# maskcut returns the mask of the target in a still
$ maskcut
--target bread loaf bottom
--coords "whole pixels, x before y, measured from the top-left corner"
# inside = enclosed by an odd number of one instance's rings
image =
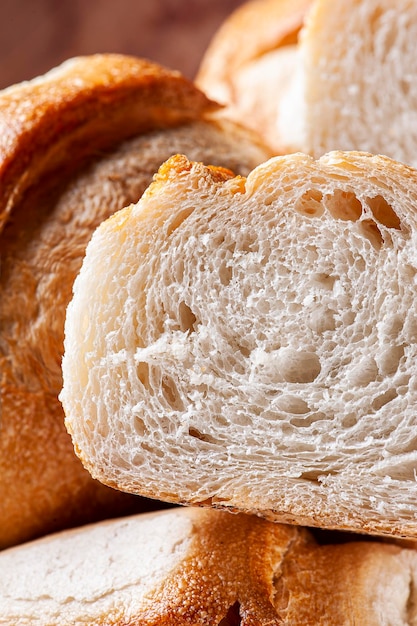
[[[271,519],[306,525],[417,538],[416,472],[417,450],[415,430],[417,394],[415,363],[417,356],[417,172],[389,159],[365,154],[335,152],[317,161],[302,154],[274,158],[252,170],[246,180],[175,156],[165,164],[140,201],[102,224],[92,237],[67,311],[62,400],[76,451],[94,477],[120,489],[173,502],[203,504],[259,513]]]
[[[96,519],[156,507],[156,502],[145,502],[107,488],[90,478],[75,455],[71,441],[65,429],[63,411],[57,397],[62,385],[61,366],[65,309],[90,236],[101,221],[127,204],[137,201],[162,162],[178,151],[208,162],[220,164],[244,173],[268,156],[268,152],[253,135],[233,124],[217,123],[209,116],[214,104],[179,74],[142,60],[112,55],[99,55],[70,61],[46,76],[0,92],[0,221],[4,224],[0,237],[1,262],[0,283],[0,383],[2,419],[0,431],[0,548],[56,530]]]
[[[170,511],[147,514],[105,522],[58,534],[0,553],[0,624],[19,626],[49,626],[56,623],[61,626],[138,624],[142,626],[177,625],[256,625],[304,626],[324,624],[380,626],[386,624],[413,626],[417,623],[415,588],[417,572],[417,552],[371,541],[336,545],[317,545],[305,529],[272,523],[253,516],[195,508],[177,508]]]

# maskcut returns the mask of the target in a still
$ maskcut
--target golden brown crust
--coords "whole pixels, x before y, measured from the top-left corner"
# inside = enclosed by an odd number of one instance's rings
[[[190,534],[192,542],[188,555],[144,601],[143,610],[134,618],[143,626],[206,626],[210,624],[230,624],[238,623],[242,626],[272,626],[281,624],[274,606],[274,579],[291,545],[306,546],[311,540],[304,529],[266,522],[254,516],[216,512],[212,510],[189,509],[187,513],[193,522],[193,528]],[[103,616],[103,623],[108,624],[107,618]]]
[[[31,623],[34,615],[38,624],[51,624],[59,613],[61,625],[88,623],[92,626],[233,626],[302,626],[408,624],[415,624],[415,582],[417,575],[417,556],[415,552],[375,541],[361,541],[354,535],[338,544],[318,545],[307,529],[268,522],[255,516],[188,507],[168,511],[136,516],[64,532],[0,554],[0,599],[4,623]],[[3,574],[11,569],[13,586],[9,589]],[[36,580],[31,574],[34,566],[40,575]],[[102,570],[103,563],[107,563],[106,572]]]
[[[219,84],[233,92],[234,74],[245,64],[268,52],[289,44],[297,42],[298,34],[303,25],[304,20],[313,0],[251,0],[240,7],[229,16],[222,25],[213,38],[202,60],[196,79],[197,83],[206,86]]]
[[[387,623],[398,623],[394,617],[400,613],[405,621],[400,623],[414,623],[406,613],[409,608],[412,612],[412,580],[415,567],[413,554],[396,546],[369,541],[364,542],[353,541],[337,545],[311,546],[297,544],[288,552],[277,587],[276,604],[277,611],[283,623],[293,626],[317,626],[317,624],[335,624],[379,626],[385,618]],[[405,596],[404,606],[400,605]],[[389,614],[394,609],[394,614]]]
[[[74,58],[40,78],[11,87],[0,94],[0,175],[2,182],[0,200],[0,231],[12,208],[27,187],[44,173],[62,166],[66,161],[93,153],[127,137],[153,128],[166,127],[199,118],[218,107],[181,74],[144,60],[116,54]]]
[[[189,172],[192,168],[192,164],[185,155],[174,155],[161,165],[154,177],[152,185],[150,189],[146,193],[154,193],[170,179],[175,180],[177,176],[182,174],[184,172]],[[205,170],[206,173],[210,178],[213,183],[221,183],[235,176],[232,171],[224,167],[208,165]]]

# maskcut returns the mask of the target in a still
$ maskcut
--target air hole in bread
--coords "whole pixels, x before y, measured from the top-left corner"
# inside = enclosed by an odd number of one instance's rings
[[[374,410],[377,411],[390,402],[395,399],[398,395],[395,389],[389,389],[384,393],[378,396],[373,400],[371,405]]]
[[[240,606],[239,602],[234,603],[228,610],[226,616],[219,622],[218,626],[239,626],[241,623],[240,610]]]
[[[252,349],[247,346],[243,346],[242,344],[238,343],[236,344],[237,348],[242,356],[246,359],[247,359],[252,351]]]
[[[411,84],[410,79],[404,78],[399,78],[401,77],[398,78],[399,82],[399,90],[405,98],[409,97],[410,92],[411,88]]]
[[[315,287],[316,286],[324,290],[328,291],[332,291],[337,278],[326,273],[318,272],[313,274],[312,272],[311,281]]]
[[[237,237],[236,246],[237,249],[242,252],[257,252],[259,248],[259,243],[258,238],[254,237],[252,233],[245,231],[241,231]]]
[[[323,195],[319,190],[314,189],[310,189],[305,192],[296,202],[294,207],[297,212],[306,216],[311,217],[320,217],[324,212],[324,207],[322,203]]]
[[[172,269],[174,279],[179,283],[181,283],[184,277],[184,263],[182,258],[178,258],[175,262]]]
[[[185,220],[193,211],[195,209],[192,207],[187,207],[180,212],[173,215],[171,219],[167,221],[165,226],[166,228],[166,235],[167,237],[171,235]]]
[[[134,418],[133,425],[135,430],[140,437],[144,436],[147,431],[147,429],[145,425],[145,422],[140,417],[136,416]]]
[[[305,351],[300,351],[289,348],[284,348],[277,351],[279,354],[279,364],[278,368],[284,381],[292,383],[304,383],[313,382],[321,372],[321,366],[319,358],[316,353]]]
[[[303,416],[292,417],[290,420],[290,424],[298,428],[307,428],[317,422],[322,421],[326,418],[320,411],[316,413],[310,413]]]
[[[401,360],[404,355],[404,345],[389,345],[378,354],[377,360],[379,371],[385,376],[394,374],[398,370]]]
[[[137,376],[140,381],[145,388],[148,389],[149,387],[149,367],[148,363],[144,362],[138,362],[136,365],[136,370]]]
[[[161,382],[161,389],[163,396],[169,405],[175,410],[183,410],[184,406],[177,388],[172,378],[163,374]]]
[[[381,21],[382,20],[380,19],[385,17],[384,13],[385,13],[383,9],[380,7],[376,7],[370,12],[369,17],[369,26],[377,32],[380,27],[381,26],[377,23]]]
[[[220,264],[219,271],[219,277],[220,281],[223,286],[227,286],[231,282],[233,275],[233,271],[231,265],[229,265],[225,262],[224,261]]]
[[[352,428],[357,424],[358,420],[358,416],[355,414],[349,414],[344,417],[343,418],[341,422],[343,428]]]
[[[417,342],[417,318],[412,311],[409,311],[406,319],[404,325],[404,333],[406,338],[408,342],[412,343],[413,342]]]
[[[141,442],[141,447],[144,451],[150,453],[151,457],[156,456],[161,459],[165,457],[166,456],[165,452],[154,443],[153,444],[149,443],[146,443],[146,441],[142,441],[144,442]],[[140,455],[137,455],[138,460],[140,457],[141,459]],[[163,499],[162,493],[161,495],[161,499]]]
[[[367,203],[371,210],[377,222],[389,228],[397,229],[397,230],[401,229],[401,223],[397,215],[394,210],[388,202],[380,195],[374,196],[376,197],[366,199]]]
[[[340,189],[336,189],[333,194],[327,194],[324,198],[325,205],[332,216],[336,219],[347,221],[358,221],[362,214],[362,204],[353,192],[344,191]]]
[[[274,402],[274,406],[281,411],[285,412],[289,414],[299,415],[309,413],[310,409],[307,403],[303,399],[298,397],[294,395],[283,395]]]
[[[408,462],[403,461],[399,461],[397,465],[385,466],[375,473],[382,475],[387,476],[393,480],[406,481],[411,481],[415,482],[417,480],[416,463],[414,459]],[[416,449],[416,442],[413,442],[413,446],[412,446],[410,451]],[[402,447],[400,452],[405,452]],[[396,453],[397,451],[393,452]]]
[[[368,239],[375,249],[380,249],[383,243],[383,237],[379,228],[374,220],[370,219],[363,219],[359,224],[359,231],[361,235]]]
[[[288,347],[267,352],[260,348],[253,350],[250,356],[252,367],[252,375],[255,380],[269,384],[282,382],[295,383],[304,383],[313,382],[321,372],[321,366],[319,357],[313,352],[298,350]]]
[[[300,479],[302,479],[311,482],[318,483],[319,481],[318,479],[320,475],[324,472],[315,471],[311,471],[305,472],[300,475]]]
[[[346,378],[349,386],[363,387],[376,380],[378,376],[378,368],[374,358],[369,356],[364,356],[361,360],[352,362],[350,369],[347,371]]]
[[[219,442],[214,438],[210,435],[205,433],[200,432],[197,428],[193,427],[190,427],[188,432],[190,436],[195,438],[201,441],[209,443],[213,443],[218,444]]]
[[[387,339],[396,339],[403,328],[404,322],[402,317],[398,315],[391,315],[383,319],[382,321],[377,323],[377,327],[379,332]]]
[[[182,332],[191,332],[195,330],[195,326],[197,319],[196,317],[190,308],[186,303],[182,301],[179,305],[179,309],[178,313],[180,328]]]
[[[335,312],[326,307],[321,306],[317,306],[317,309],[312,311],[308,318],[308,325],[312,330],[318,334],[321,334],[327,331],[335,330],[336,326],[335,316]]]

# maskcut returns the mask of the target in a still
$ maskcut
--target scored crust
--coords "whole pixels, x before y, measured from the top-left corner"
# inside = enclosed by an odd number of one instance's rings
[[[300,154],[272,159],[253,170],[246,179],[213,180],[213,171],[177,155],[165,164],[139,203],[118,213],[99,227],[91,241],[67,311],[62,400],[76,451],[93,476],[120,489],[173,502],[203,504],[255,512],[278,521],[408,537],[417,537],[417,511],[415,506],[414,361],[417,350],[415,305],[417,172],[383,157],[357,153],[332,153],[317,161]]]
[[[0,623],[76,626],[87,623],[92,626],[138,624],[142,626],[233,626],[315,626],[319,624],[334,624],[379,626],[383,623],[416,625],[416,595],[417,555],[415,551],[368,541],[360,541],[354,535],[348,543],[318,545],[306,529],[271,523],[253,516],[190,507],[123,518],[53,535],[0,553],[0,599],[2,608]]]

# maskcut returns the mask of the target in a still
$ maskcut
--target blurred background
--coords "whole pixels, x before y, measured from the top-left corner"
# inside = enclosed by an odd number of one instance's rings
[[[12,84],[41,74],[72,56],[102,52],[118,52],[144,57],[180,71],[189,78],[194,77],[202,56],[211,38],[227,15],[242,4],[244,0],[0,0],[0,89]]]

